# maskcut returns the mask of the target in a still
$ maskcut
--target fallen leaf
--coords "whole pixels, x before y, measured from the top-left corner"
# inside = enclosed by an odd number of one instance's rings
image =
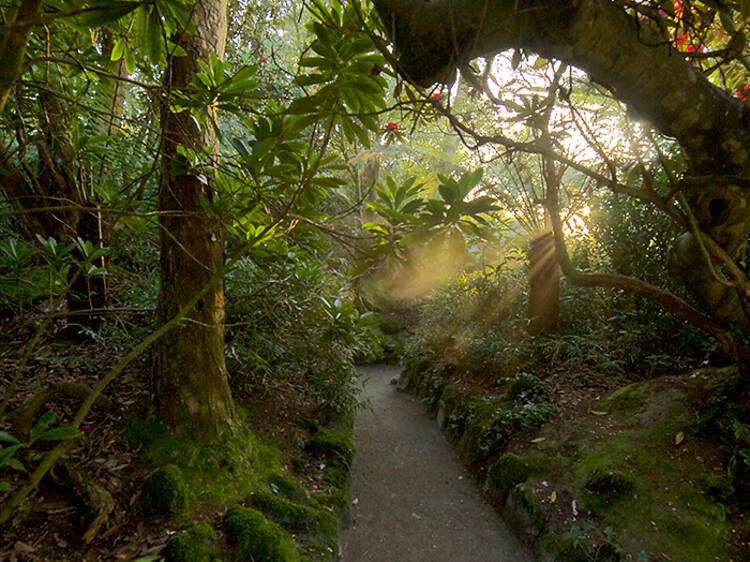
[[[35,551],[34,547],[25,543],[21,541],[16,541],[13,548],[13,552],[16,553],[29,554]]]
[[[677,433],[674,439],[675,446],[676,445],[680,445],[684,440],[684,434],[681,430],[679,433]]]
[[[551,503],[555,503],[557,496],[556,491],[553,491],[549,497],[550,504]]]
[[[540,437],[533,439],[529,442],[534,443],[539,443],[544,441],[548,438],[544,437]]]
[[[607,411],[603,411],[591,410],[591,413],[598,416],[603,416],[608,415],[608,413]]]

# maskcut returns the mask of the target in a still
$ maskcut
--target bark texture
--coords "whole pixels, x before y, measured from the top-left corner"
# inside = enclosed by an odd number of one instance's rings
[[[550,230],[535,237],[531,242],[529,253],[529,303],[528,316],[530,320],[529,333],[536,334],[551,332],[556,328],[559,314],[560,268],[556,253],[554,235]]]
[[[199,126],[186,110],[178,113],[171,110],[167,101],[163,106],[162,129],[164,135],[159,204],[160,210],[176,213],[161,217],[161,279],[157,321],[161,325],[177,314],[199,290],[211,282],[211,278],[223,265],[223,232],[221,220],[202,205],[201,199],[212,200],[214,193],[214,175],[210,166],[197,173],[177,150],[186,147],[200,153],[205,150],[215,154],[219,150],[216,138],[208,126]],[[224,353],[224,295],[222,281],[214,281],[210,289],[181,323],[158,341],[154,353],[154,388],[158,414],[169,428],[177,432],[216,436],[232,428],[235,412],[226,372]],[[200,60],[208,61],[211,52],[223,58],[227,27],[226,0],[198,0],[193,7],[194,34],[179,32],[175,42],[186,50],[188,56],[171,58],[164,78],[168,101],[170,92],[186,91]]]
[[[33,26],[37,19],[42,5],[42,0],[22,0],[12,16],[7,19],[11,24],[11,29],[3,34],[0,38],[0,60],[4,61],[0,66],[0,114],[4,109],[10,93],[22,71],[26,48]]]
[[[731,178],[747,179],[750,175],[750,108],[713,85],[672,46],[669,39],[647,21],[639,21],[609,0],[542,1],[538,0],[435,0],[429,3],[418,0],[373,0],[399,54],[400,72],[419,85],[428,85],[438,81],[452,82],[458,66],[478,56],[490,56],[507,48],[520,47],[550,58],[558,59],[586,70],[593,80],[606,86],[635,112],[645,117],[666,135],[675,136],[690,160],[690,174],[700,177],[713,176],[715,181],[686,189],[685,194],[701,231],[712,237],[729,258],[737,260],[746,245],[750,228],[750,204],[747,188]],[[704,258],[693,233],[685,233],[675,246],[674,273],[681,277],[702,306],[724,320],[737,320],[742,314],[736,289],[720,283]]]

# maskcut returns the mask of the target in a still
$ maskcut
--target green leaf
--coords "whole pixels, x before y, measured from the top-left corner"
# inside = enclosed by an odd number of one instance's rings
[[[53,440],[58,441],[77,437],[81,435],[81,433],[77,428],[70,426],[64,426],[50,429],[41,433],[38,437],[38,439],[47,440]]]
[[[512,55],[511,64],[512,69],[515,70],[517,69],[520,63],[522,58],[522,54],[520,49],[516,49]]]
[[[10,464],[10,460],[21,446],[20,444],[16,444],[6,448],[0,449],[0,467],[1,467],[7,464]]]
[[[149,15],[147,27],[146,42],[146,49],[149,59],[152,64],[158,64],[161,59],[162,49],[162,32],[159,15],[154,5]]]
[[[121,59],[123,55],[125,43],[124,39],[121,38],[116,41],[110,54],[110,61],[117,61]]]
[[[7,463],[9,466],[19,471],[23,472],[27,471],[25,467],[18,459],[14,458],[10,458]]]
[[[130,74],[134,73],[135,69],[135,57],[133,51],[128,48],[124,48],[124,59],[126,71]]]
[[[3,482],[0,482],[0,492],[4,492],[9,490],[10,488],[10,483],[5,481],[1,481]]]
[[[77,22],[81,25],[88,28],[100,27],[118,20],[142,5],[138,2],[112,2],[108,0],[102,2],[98,2],[91,6],[83,13],[77,16]]]
[[[332,68],[333,64],[328,58],[319,56],[315,56],[311,57],[302,57],[299,62],[299,66],[304,67],[311,67]]]
[[[304,86],[323,83],[329,81],[328,77],[318,74],[313,74],[309,75],[301,75],[296,77],[295,80],[299,85]]]
[[[31,439],[32,441],[37,439],[39,434],[40,434],[56,420],[56,416],[52,411],[47,411],[42,415],[33,427],[31,431]]]
[[[728,14],[722,11],[719,14],[720,21],[724,29],[731,35],[732,35],[736,32],[736,28],[732,17]]]
[[[231,142],[241,157],[246,158],[248,157],[249,153],[242,140],[238,138],[234,138]]]
[[[364,146],[368,148],[370,147],[370,139],[366,131],[356,123],[352,123],[353,129],[357,137]]]
[[[11,434],[9,432],[0,430],[0,441],[12,443],[16,444],[20,441]]]

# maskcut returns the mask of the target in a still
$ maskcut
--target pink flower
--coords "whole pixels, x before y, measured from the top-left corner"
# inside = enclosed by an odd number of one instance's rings
[[[82,424],[80,427],[81,431],[87,432],[91,430],[93,427],[93,425],[91,424]]]
[[[261,62],[265,62],[266,61],[266,57],[264,56],[262,57],[261,58]]]
[[[577,504],[575,499],[573,499],[571,503],[572,511],[574,517],[577,517],[578,515]]]

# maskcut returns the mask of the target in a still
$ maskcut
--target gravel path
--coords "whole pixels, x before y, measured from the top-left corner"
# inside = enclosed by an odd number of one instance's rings
[[[532,562],[532,557],[512,536],[494,510],[483,501],[473,482],[468,477],[455,452],[415,396],[397,390],[389,381],[399,375],[399,368],[391,366],[377,365],[359,368],[366,378],[365,393],[373,408],[361,410],[357,415],[354,433],[356,453],[352,471],[351,506],[351,525],[341,533],[342,561],[347,562],[373,561],[382,562]]]

